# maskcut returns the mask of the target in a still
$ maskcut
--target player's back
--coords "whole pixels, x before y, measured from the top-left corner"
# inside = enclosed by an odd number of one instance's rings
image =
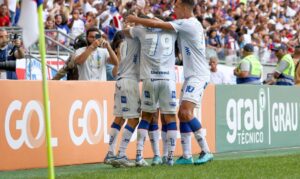
[[[119,66],[118,72],[117,79],[124,78],[129,78],[135,80],[139,80],[140,60],[140,43],[138,39],[136,38],[128,38],[126,37],[124,41],[121,44],[120,48],[121,56],[121,60]]]
[[[174,48],[177,35],[174,31],[168,31],[160,29],[148,28],[139,26],[131,29],[131,36],[136,37],[140,40],[141,46],[141,52],[140,73],[141,79],[170,79],[175,80],[175,67],[174,69],[175,61],[175,50]]]
[[[206,58],[205,49],[205,41],[204,32],[203,28],[201,24],[195,17],[192,17],[188,19],[182,19],[170,22],[173,27],[178,34],[178,39],[179,47],[183,57],[184,63],[184,74],[185,78],[194,77],[204,77],[209,80],[210,73],[208,63]]]

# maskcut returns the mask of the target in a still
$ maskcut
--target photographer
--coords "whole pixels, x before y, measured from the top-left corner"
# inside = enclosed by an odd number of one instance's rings
[[[89,29],[88,29],[86,33],[86,37],[88,45],[87,47],[83,47],[76,50],[75,57],[75,62],[78,66],[79,78],[79,80],[96,80],[105,81],[107,80],[106,71],[106,63],[110,63],[114,65],[118,65],[118,61],[117,57],[115,53],[108,42],[105,39],[101,38],[101,36],[100,32],[97,28],[93,27]]]
[[[9,43],[8,34],[6,30],[2,29],[0,29],[0,70],[2,70],[1,75],[1,79],[17,79],[17,77],[15,71],[16,65],[15,63],[16,59],[20,59],[25,57],[23,48],[21,48],[21,40],[20,40],[18,35],[17,34],[13,35],[12,42],[13,43]],[[7,71],[5,72],[3,74],[3,71]]]

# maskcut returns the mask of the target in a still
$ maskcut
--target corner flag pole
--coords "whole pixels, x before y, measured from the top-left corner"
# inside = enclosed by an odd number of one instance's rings
[[[54,167],[53,160],[53,154],[51,140],[51,123],[50,119],[49,102],[48,86],[46,70],[46,63],[45,58],[46,54],[45,47],[45,36],[44,32],[43,15],[43,4],[38,5],[38,16],[39,36],[39,49],[41,57],[42,64],[42,68],[43,88],[43,94],[44,110],[44,114],[46,126],[46,133],[47,149],[48,169],[48,178],[50,179],[54,179],[55,177]]]

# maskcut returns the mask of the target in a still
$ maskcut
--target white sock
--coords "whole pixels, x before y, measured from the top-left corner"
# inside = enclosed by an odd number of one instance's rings
[[[181,133],[181,142],[183,153],[183,157],[187,159],[188,158],[192,157],[191,150],[191,133]]]
[[[175,130],[168,130],[167,133],[168,150],[168,158],[173,158],[176,145],[177,133],[177,131]]]
[[[138,129],[138,133],[137,144],[137,156],[139,156],[143,157],[143,152],[144,144],[146,137],[148,134],[148,130],[144,129]]]
[[[119,135],[119,130],[115,128],[111,128],[110,133],[109,148],[109,152],[114,155],[115,155],[115,151],[117,139],[118,133]]]
[[[160,156],[159,143],[159,130],[155,130],[153,131],[149,131],[149,136],[151,143],[151,145],[153,152],[155,156]]]
[[[125,128],[123,133],[122,138],[119,149],[119,155],[118,153],[119,157],[127,156],[126,155],[126,150],[131,138],[133,134],[131,131]]]
[[[210,152],[208,145],[208,144],[205,137],[206,135],[205,131],[202,128],[200,129],[199,130],[194,132],[195,137],[198,143],[201,148],[202,151],[206,153],[209,152]]]
[[[163,156],[167,157],[168,155],[168,147],[167,136],[167,132],[163,131],[161,131],[162,142],[163,146]]]

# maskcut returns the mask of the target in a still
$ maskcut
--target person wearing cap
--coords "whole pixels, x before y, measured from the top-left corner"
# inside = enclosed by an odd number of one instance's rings
[[[300,46],[296,46],[295,49],[295,53],[294,51],[293,57],[295,65],[295,76],[294,81],[295,79],[295,85],[299,85],[300,87]]]
[[[258,58],[253,54],[254,50],[254,48],[252,44],[249,43],[245,45],[243,49],[243,58],[238,64],[234,71],[234,75],[237,77],[237,84],[261,84],[262,66]]]
[[[267,84],[272,84],[279,85],[290,86],[294,85],[295,67],[294,61],[292,57],[287,51],[287,46],[283,44],[275,44],[275,45],[272,49],[272,51],[274,51],[278,61],[275,71],[273,73],[273,78],[270,80],[265,83]]]

